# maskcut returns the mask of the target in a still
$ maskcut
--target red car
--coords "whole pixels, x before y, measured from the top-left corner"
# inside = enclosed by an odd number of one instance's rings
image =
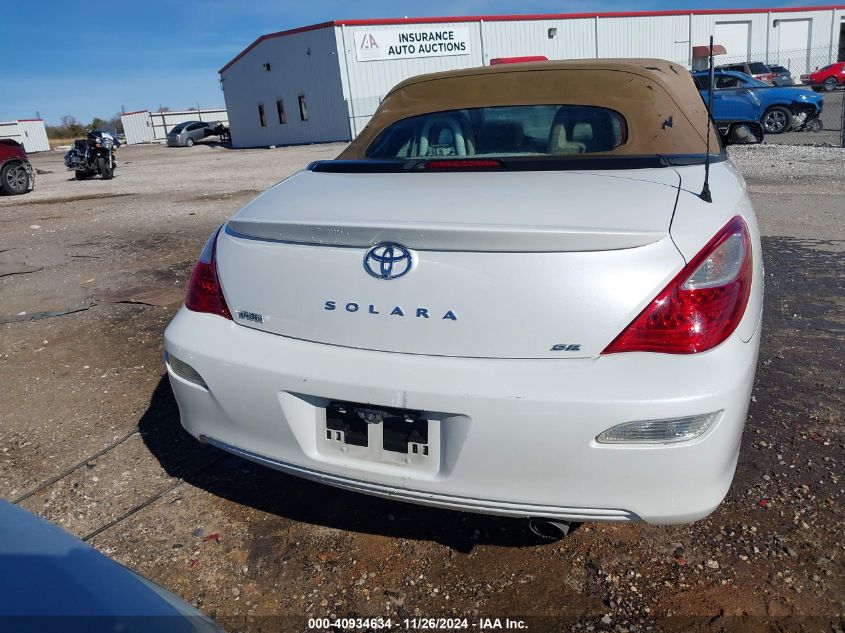
[[[839,86],[845,86],[845,62],[837,62],[824,67],[808,74],[801,75],[801,83],[813,85],[815,89],[822,88],[827,91],[833,91]]]
[[[9,195],[17,195],[25,193],[34,187],[34,172],[22,145],[11,139],[0,139],[0,192]]]

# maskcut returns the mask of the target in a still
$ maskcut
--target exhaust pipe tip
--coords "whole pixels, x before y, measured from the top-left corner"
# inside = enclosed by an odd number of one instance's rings
[[[531,532],[543,540],[550,542],[560,540],[566,537],[574,527],[574,523],[567,521],[557,521],[548,519],[536,518],[531,518],[528,524]]]

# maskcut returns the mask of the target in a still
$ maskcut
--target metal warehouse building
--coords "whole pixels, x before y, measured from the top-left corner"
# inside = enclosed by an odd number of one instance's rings
[[[728,52],[717,62],[760,61],[787,66],[796,78],[810,69],[845,58],[845,5],[792,8],[535,15],[486,16],[332,21],[261,36],[219,71],[235,147],[247,147],[350,140],[366,125],[383,96],[399,81],[418,74],[490,64],[493,58],[543,55],[549,59],[628,57],[658,57],[691,67],[693,46],[706,45],[711,34]]]
[[[37,119],[23,119],[4,122],[0,122],[0,138],[5,138],[12,139],[22,144],[26,152],[31,153],[50,150],[50,146],[46,131],[46,128],[43,120],[39,118]]]

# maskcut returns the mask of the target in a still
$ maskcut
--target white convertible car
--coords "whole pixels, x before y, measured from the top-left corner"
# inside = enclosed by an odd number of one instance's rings
[[[503,65],[419,76],[402,82],[387,95],[365,129],[336,160],[315,162],[257,197],[211,235],[194,269],[185,304],[165,332],[166,363],[185,429],[200,440],[284,472],[362,493],[459,510],[557,521],[642,520],[657,524],[689,522],[710,514],[727,494],[735,469],[758,355],[764,274],[757,225],[742,178],[725,153],[687,70],[658,60],[592,60]],[[705,187],[705,161],[709,163],[709,191]]]

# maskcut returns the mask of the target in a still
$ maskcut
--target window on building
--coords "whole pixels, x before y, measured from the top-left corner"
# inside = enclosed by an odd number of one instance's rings
[[[266,127],[266,119],[265,112],[263,104],[259,104],[258,107],[258,111],[260,123],[261,128],[262,127]]]
[[[286,122],[284,108],[283,100],[277,100],[276,104],[279,123],[281,125],[285,124]]]
[[[308,115],[306,103],[305,99],[305,95],[300,94],[298,98],[299,107],[300,115],[301,120],[304,121],[308,120]]]

